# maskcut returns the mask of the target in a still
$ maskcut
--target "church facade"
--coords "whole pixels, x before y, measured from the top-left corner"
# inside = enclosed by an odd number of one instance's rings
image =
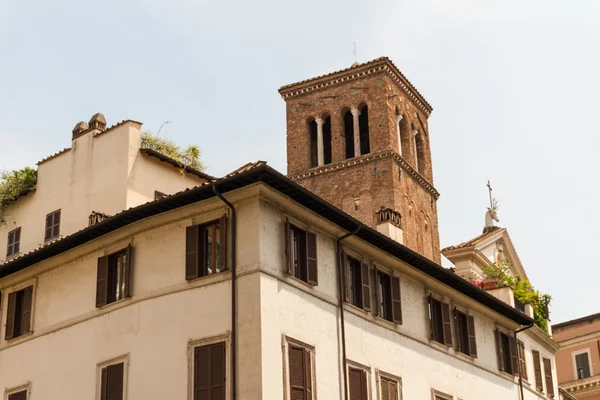
[[[493,295],[439,264],[440,256],[436,204],[438,194],[433,187],[427,121],[431,107],[388,59],[377,59],[333,74],[281,88],[288,115],[288,177],[261,162],[246,164],[220,179],[197,174],[185,189],[141,201],[153,193],[145,187],[139,202],[99,220],[88,220],[89,208],[65,207],[61,217],[71,221],[69,228],[45,243],[27,241],[0,265],[0,384],[5,400],[72,399],[125,400],[129,399],[246,400],[398,400],[541,399],[558,398],[551,338],[530,333],[534,320],[498,296]],[[39,206],[30,193],[12,202],[7,214],[11,225],[0,228],[14,252],[15,235],[9,236]],[[126,124],[127,129],[107,129],[101,134],[79,130],[73,139],[92,143],[63,153],[95,148],[99,141],[136,136],[141,124]],[[530,384],[539,370],[520,356],[519,338],[544,361],[542,391]],[[127,148],[129,166],[148,154],[134,146]],[[140,162],[137,174],[143,176],[162,166]],[[55,176],[39,174],[37,197]],[[122,169],[108,170],[102,180],[117,180]],[[170,175],[168,157],[153,154],[165,167]],[[131,190],[123,185],[122,198]]]

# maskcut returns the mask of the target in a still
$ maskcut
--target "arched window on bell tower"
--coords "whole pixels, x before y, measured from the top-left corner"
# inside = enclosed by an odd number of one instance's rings
[[[360,148],[360,153],[361,155],[370,153],[369,123],[368,118],[368,106],[364,103],[358,106],[359,116],[359,126]]]
[[[331,117],[327,114],[322,115],[323,122],[323,144],[324,160],[324,164],[330,164],[332,161],[332,146],[331,123]]]
[[[421,175],[425,175],[425,169],[426,165],[425,158],[425,141],[422,134],[417,130],[415,129],[414,125],[411,125],[413,134],[413,149],[415,168]]]
[[[344,128],[345,148],[345,159],[351,158],[355,156],[354,141],[354,120],[352,112],[349,108],[344,108],[342,111],[343,124]]]
[[[414,164],[414,169],[418,171],[419,169],[419,162],[417,148],[417,137],[419,133],[416,129],[414,125],[415,124],[411,124],[412,147],[413,160]]]
[[[310,164],[311,168],[318,167],[318,145],[317,128],[317,124],[314,118],[310,118],[307,122],[309,136],[310,144]]]

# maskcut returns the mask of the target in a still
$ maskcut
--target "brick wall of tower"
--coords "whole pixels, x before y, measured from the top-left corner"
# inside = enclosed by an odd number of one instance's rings
[[[436,262],[440,262],[438,222],[436,200],[433,194],[394,159],[394,153],[399,153],[396,119],[397,112],[403,115],[403,158],[411,167],[415,166],[411,124],[421,133],[420,175],[432,185],[433,181],[427,129],[427,116],[385,72],[286,100],[288,176],[338,207],[371,226],[376,224],[376,211],[383,207],[388,207],[401,212],[404,244]],[[369,108],[370,153],[346,160],[343,113],[347,108],[356,107],[365,102]],[[311,169],[309,119],[327,116],[331,116],[332,163]]]

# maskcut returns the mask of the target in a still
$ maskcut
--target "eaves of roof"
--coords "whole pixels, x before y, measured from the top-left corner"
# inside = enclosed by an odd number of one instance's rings
[[[175,160],[155,150],[146,148],[141,148],[140,151],[143,154],[154,157],[158,159],[163,162],[167,163],[174,167],[184,171],[187,173],[197,176],[208,181],[215,180],[216,178],[205,173],[201,171],[182,164]]]
[[[590,315],[571,320],[559,323],[552,325],[552,331],[556,333],[559,330],[570,327],[570,326],[585,323],[590,323],[600,319],[600,313]]]
[[[266,184],[310,210],[349,232],[361,227],[356,236],[376,247],[401,260],[434,279],[460,292],[492,310],[522,325],[528,325],[534,322],[531,318],[439,265],[355,219],[264,163],[264,161],[244,166],[233,173],[219,180],[208,182],[199,186],[124,211],[94,225],[10,261],[0,267],[0,278],[10,275],[42,261],[84,244],[116,230],[146,218],[214,197],[213,186],[217,186],[222,194],[259,182]]]

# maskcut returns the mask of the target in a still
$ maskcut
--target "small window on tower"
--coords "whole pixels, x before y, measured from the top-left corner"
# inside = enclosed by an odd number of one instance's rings
[[[355,156],[354,141],[354,121],[352,113],[350,109],[346,109],[343,113],[344,129],[345,147],[345,151],[346,159],[351,158]]]
[[[370,153],[369,123],[368,112],[368,107],[365,103],[359,110],[360,113],[359,118],[360,143],[360,154],[362,155]]]

